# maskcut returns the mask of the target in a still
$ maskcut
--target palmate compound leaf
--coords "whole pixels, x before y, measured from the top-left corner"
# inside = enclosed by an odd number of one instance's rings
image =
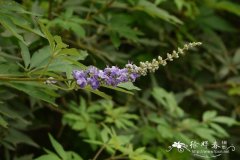
[[[31,25],[29,25],[28,18],[27,16],[25,17],[26,14],[34,15],[38,15],[37,14],[30,12],[26,11],[21,5],[11,0],[1,0],[0,2],[0,6],[4,6],[5,7],[1,7],[0,16],[0,22],[3,26],[6,29],[11,32],[13,36],[14,36],[27,46],[27,42],[24,39],[20,32],[22,33],[22,31],[20,30],[24,29],[25,31],[29,31],[37,35],[42,36],[43,36],[41,32],[36,28],[33,29]]]
[[[130,127],[135,128],[136,126],[134,124],[133,120],[137,120],[138,118],[138,116],[137,115],[128,113],[129,111],[129,109],[125,107],[116,108],[105,106],[106,110],[105,112],[107,115],[105,122],[109,123],[113,123],[117,128],[121,129],[121,128],[123,129],[132,128]]]
[[[49,134],[49,136],[51,143],[53,147],[57,153],[59,155],[57,155],[53,152],[49,150],[45,149],[44,149],[47,154],[41,156],[35,159],[36,160],[83,160],[78,154],[72,151],[64,151],[63,147]]]
[[[176,99],[173,93],[170,93],[164,90],[163,88],[155,87],[153,90],[152,94],[153,96],[156,100],[158,102],[162,105],[163,105],[166,110],[168,111],[171,116],[178,117],[182,117],[184,115],[184,111],[178,106]]]

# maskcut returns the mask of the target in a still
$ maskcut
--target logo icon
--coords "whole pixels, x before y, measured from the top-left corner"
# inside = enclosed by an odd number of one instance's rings
[[[231,145],[228,146],[226,139],[219,142],[215,140],[214,142],[210,143],[208,142],[210,141],[205,141],[199,142],[195,141],[191,141],[190,144],[186,144],[179,141],[178,142],[174,142],[170,147],[169,145],[167,152],[169,152],[174,148],[178,150],[178,152],[182,153],[185,151],[192,153],[195,157],[196,156],[204,158],[211,158],[220,156],[223,154],[227,154],[231,151],[235,151],[235,146]]]

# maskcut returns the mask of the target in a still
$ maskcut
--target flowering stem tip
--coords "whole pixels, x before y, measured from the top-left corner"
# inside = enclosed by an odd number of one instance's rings
[[[164,60],[160,55],[157,59],[153,59],[151,62],[145,61],[147,62],[140,62],[140,65],[138,66],[134,64],[130,63],[126,64],[124,68],[121,69],[116,66],[108,67],[104,68],[106,69],[101,70],[93,66],[91,66],[86,70],[73,70],[73,76],[76,81],[77,84],[83,89],[86,85],[90,85],[93,89],[98,89],[101,85],[116,86],[120,83],[127,82],[134,82],[138,77],[147,75],[148,72],[154,72],[158,69],[160,65],[164,66],[166,65],[168,61],[173,61],[173,59],[179,58],[179,55],[184,55],[186,50],[188,50],[196,46],[199,46],[203,43],[199,42],[193,42],[191,43],[185,44],[183,48],[178,48],[177,52],[174,50],[171,54],[167,52],[167,56]]]

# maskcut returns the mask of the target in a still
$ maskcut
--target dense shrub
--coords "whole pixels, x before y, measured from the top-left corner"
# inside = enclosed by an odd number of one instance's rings
[[[33,159],[42,160],[105,160],[128,159],[132,160],[177,159],[199,159],[188,151],[180,152],[176,149],[168,151],[169,147],[174,143],[175,147],[181,143],[189,144],[194,141],[213,143],[217,141],[225,141],[236,147],[235,151],[220,156],[225,159],[237,159],[239,155],[239,147],[240,83],[240,50],[239,45],[240,29],[240,3],[232,0],[205,0],[201,1],[173,0],[62,0],[22,1],[0,0],[0,159],[7,160],[29,160]],[[201,47],[192,47],[201,44],[189,42],[202,42]],[[210,153],[205,156],[212,157],[215,155]],[[183,51],[187,55],[179,57]],[[150,71],[145,77],[145,71]]]

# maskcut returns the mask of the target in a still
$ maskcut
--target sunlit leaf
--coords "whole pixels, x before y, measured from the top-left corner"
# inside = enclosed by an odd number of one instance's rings
[[[35,159],[36,160],[61,160],[58,156],[51,154],[47,155],[43,155]]]
[[[62,146],[59,142],[57,142],[49,133],[49,138],[51,142],[51,143],[55,150],[62,159],[66,159],[67,157],[67,155]]]

